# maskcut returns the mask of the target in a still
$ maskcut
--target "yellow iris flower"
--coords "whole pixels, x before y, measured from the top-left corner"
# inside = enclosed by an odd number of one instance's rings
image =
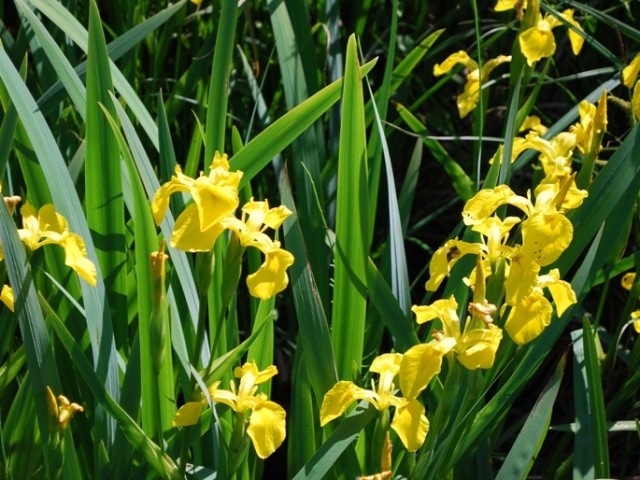
[[[13,312],[15,311],[13,290],[7,285],[3,285],[0,294],[0,300]]]
[[[97,278],[95,265],[88,259],[83,239],[79,235],[69,232],[65,217],[56,212],[53,204],[47,204],[37,210],[27,201],[20,210],[22,218],[23,228],[18,230],[21,241],[32,251],[48,244],[56,244],[62,246],[65,252],[65,264],[74,270],[85,280],[92,285],[96,284]]]
[[[479,329],[469,318],[466,323],[464,331],[461,331],[459,318],[457,312],[458,305],[455,297],[451,296],[450,298],[437,300],[430,305],[424,306],[413,306],[412,310],[416,315],[416,322],[421,324],[437,318],[442,321],[443,329],[442,333],[437,333],[433,336],[441,343],[443,352],[456,351],[457,359],[466,369],[473,370],[480,368],[491,368],[495,359],[495,355],[502,337],[501,329],[488,321]],[[482,317],[496,310],[490,306],[472,303],[470,307],[471,311],[482,311]]]
[[[162,185],[156,193],[152,202],[152,212],[156,224],[160,224],[169,206],[170,195],[177,192],[186,192],[192,194],[193,200],[177,218],[171,241],[172,246],[179,249],[193,252],[211,250],[218,236],[224,229],[220,223],[222,219],[232,214],[238,206],[239,200],[237,189],[243,172],[230,172],[227,156],[216,152],[208,176],[201,172],[199,177],[194,179],[183,174],[180,167],[176,165],[175,174],[169,182]]]
[[[621,286],[627,290],[631,290],[636,277],[636,273],[631,272],[624,275],[621,281]],[[631,314],[632,323],[635,330],[640,335],[640,310],[633,311]]]
[[[556,47],[555,38],[552,31],[555,28],[563,24],[563,22],[550,14],[542,15],[538,12],[538,19],[536,25],[526,30],[519,35],[519,42],[520,48],[530,67],[538,60],[552,56],[555,52]],[[583,36],[577,33],[572,29],[569,29],[568,34],[574,55],[578,55],[582,48],[584,41]],[[559,14],[565,21],[582,32],[580,24],[573,18],[574,12],[572,9],[568,9]]]
[[[469,57],[465,51],[459,51],[447,57],[441,64],[435,65],[433,70],[434,76],[440,76],[449,72],[456,64],[461,64],[465,66],[468,72],[466,78],[467,80],[463,91],[457,98],[457,104],[460,117],[463,118],[471,112],[475,107],[479,100],[481,84],[485,82],[492,70],[498,66],[511,60],[510,56],[501,55],[484,63],[481,69],[475,61]]]
[[[326,393],[320,410],[321,426],[342,415],[354,401],[365,400],[379,411],[394,407],[395,413],[390,426],[398,435],[407,451],[414,452],[423,444],[429,429],[429,423],[425,415],[424,407],[416,398],[440,370],[442,358],[442,354],[434,344],[424,344],[414,347],[404,355],[397,353],[384,354],[377,357],[372,363],[369,371],[380,374],[377,386],[372,379],[372,390],[364,389],[349,381],[339,381]],[[395,396],[396,387],[394,380],[399,375],[400,388],[405,397]]]
[[[259,371],[255,362],[247,362],[241,367],[237,367],[234,371],[235,378],[241,378],[237,390],[235,382],[230,381],[230,390],[218,389],[219,382],[214,383],[208,390],[211,400],[224,404],[243,417],[249,412],[248,423],[246,431],[251,440],[257,454],[262,459],[268,458],[282,443],[286,435],[286,411],[278,404],[269,400],[265,394],[257,393],[258,385],[265,382],[278,373],[276,366],[269,366],[266,370]],[[199,402],[188,402],[178,410],[173,420],[173,426],[188,426],[196,424],[206,403],[205,399]]]
[[[637,120],[640,119],[640,82],[636,81],[640,72],[640,54],[637,54],[627,67],[624,68],[622,73],[623,83],[629,90],[633,85],[632,103],[632,110]]]
[[[242,246],[247,247],[251,246],[260,250],[265,256],[265,260],[256,272],[247,276],[247,285],[252,296],[267,300],[287,287],[288,283],[288,277],[286,271],[294,262],[294,258],[291,253],[281,248],[279,242],[273,240],[263,232],[268,228],[277,230],[292,212],[285,205],[269,209],[268,201],[256,201],[252,199],[242,207],[242,220],[230,215],[220,222],[222,227],[233,231],[238,237]]]
[[[63,434],[69,426],[71,420],[76,413],[85,411],[80,404],[70,402],[64,395],[60,395],[56,398],[49,386],[47,386],[46,389],[47,402],[50,419],[51,428],[60,434]]]

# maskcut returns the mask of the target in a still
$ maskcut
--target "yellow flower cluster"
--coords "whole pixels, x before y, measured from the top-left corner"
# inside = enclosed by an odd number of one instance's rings
[[[216,152],[208,176],[201,172],[199,177],[195,179],[183,174],[179,166],[176,166],[175,175],[158,189],[152,202],[152,211],[156,225],[161,223],[168,208],[171,194],[179,192],[189,193],[194,199],[177,218],[170,243],[173,247],[190,252],[199,252],[210,251],[219,235],[225,230],[229,230],[236,234],[243,248],[251,246],[260,250],[266,259],[256,272],[247,277],[247,284],[251,295],[263,299],[269,298],[285,289],[288,284],[288,278],[286,271],[293,263],[294,259],[291,253],[281,248],[279,242],[273,240],[264,233],[267,228],[278,229],[292,212],[283,206],[270,209],[267,201],[259,202],[252,199],[242,207],[242,219],[237,219],[234,214],[239,205],[238,186],[243,172],[230,172],[227,156]]]
[[[538,60],[552,56],[555,52],[556,46],[553,29],[564,24],[561,20],[550,14],[541,15],[539,0],[527,2],[520,0],[498,0],[495,11],[505,11],[517,8],[518,18],[522,19],[526,9],[525,23],[528,27],[521,32],[518,39],[521,52],[525,57],[530,67]],[[574,18],[574,9],[566,9],[558,15],[566,22],[573,27],[567,31],[574,55],[579,55],[585,40],[581,34],[583,30],[579,23]]]
[[[71,420],[76,413],[85,411],[82,406],[74,402],[70,402],[66,396],[60,394],[57,399],[48,385],[46,388],[47,403],[50,420],[50,427],[52,432],[55,432],[60,435],[64,434],[69,425]]]
[[[230,381],[230,390],[225,390],[218,388],[220,382],[216,382],[208,388],[209,397],[212,401],[224,404],[237,413],[241,422],[247,422],[246,434],[250,437],[258,457],[264,459],[271,455],[284,441],[286,434],[286,411],[278,404],[269,400],[265,394],[261,393],[256,394],[259,384],[264,383],[278,373],[276,366],[269,366],[266,370],[259,371],[255,362],[249,362],[235,369],[234,374],[236,378],[241,378],[237,389],[235,382]],[[196,424],[207,402],[203,395],[202,401],[187,402],[178,410],[173,421],[173,426],[190,426]],[[249,412],[248,421],[244,416]]]
[[[46,204],[37,211],[27,200],[20,210],[23,228],[18,230],[21,241],[32,251],[49,244],[55,244],[63,247],[65,254],[65,264],[74,270],[91,285],[95,286],[97,279],[96,268],[92,261],[88,259],[84,241],[79,235],[70,232],[65,218],[57,212],[52,204]],[[13,292],[10,286],[3,285],[0,295],[0,299],[12,312],[15,308]],[[3,197],[12,214],[21,199],[15,195],[11,197]],[[1,244],[0,246],[0,262],[4,259]]]

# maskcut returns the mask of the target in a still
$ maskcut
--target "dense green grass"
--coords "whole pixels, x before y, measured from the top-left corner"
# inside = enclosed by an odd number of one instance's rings
[[[633,85],[623,85],[621,74],[640,50],[638,2],[542,2],[532,1],[520,19],[514,10],[495,12],[495,2],[355,1],[175,2],[13,0],[0,5],[0,178],[3,196],[21,196],[15,211],[0,205],[1,283],[13,287],[15,313],[0,302],[0,478],[348,478],[379,473],[388,478],[628,478],[640,473],[639,334],[630,321],[640,292],[640,280],[621,287],[622,274],[639,270],[637,201],[640,190],[640,132],[632,108]],[[510,162],[524,118],[536,114],[547,128],[544,140],[577,129],[582,100],[597,105],[608,117],[589,148],[564,154],[587,198],[575,209],[551,205],[543,224],[570,222],[574,234],[551,262],[526,263],[519,286],[534,269],[557,269],[577,297],[564,312],[556,295],[550,324],[532,341],[519,342],[508,325],[510,313],[519,307],[505,281],[520,259],[503,249],[499,260],[486,261],[487,281],[473,272],[477,258],[464,255],[433,292],[425,290],[431,260],[446,241],[480,242],[463,208],[478,192],[507,184],[522,199],[497,203],[490,213],[521,218],[505,245],[515,247],[533,236],[520,206],[548,176],[535,145]],[[223,221],[227,229],[205,251],[189,252],[170,245],[174,230],[208,193],[185,188],[171,196],[167,214],[154,219],[154,196],[180,166],[185,176],[209,175],[215,152],[227,153],[231,172],[242,171]],[[416,452],[407,451],[392,422],[402,407],[380,412],[363,400],[326,422],[323,401],[338,381],[382,389],[371,365],[379,354],[405,354],[390,393],[424,407],[430,430]],[[263,461],[245,431],[245,413],[225,397],[235,369],[253,361],[265,373],[256,382],[257,390],[286,410],[286,439]],[[462,324],[487,334],[477,306],[486,300],[492,323],[504,330],[496,352],[482,344],[483,369],[465,369],[461,335],[454,353],[423,352],[450,335],[446,317],[418,325],[412,306],[428,306],[454,295]],[[38,208],[51,203],[81,239],[97,272],[94,283],[54,245],[25,249],[26,201]],[[460,50],[481,67],[502,54],[512,58],[482,77],[482,88],[468,115],[461,118],[455,101],[466,86],[471,62],[434,76],[434,67]],[[257,297],[250,277],[279,246],[294,255],[286,290]],[[263,237],[238,229],[231,219],[251,198],[289,209]],[[541,18],[554,19],[555,53],[529,65],[517,40]],[[280,409],[258,396],[252,419]],[[210,235],[201,224],[184,239],[202,242]],[[165,249],[167,277],[149,254]],[[585,39],[580,53],[574,55],[568,32]],[[392,458],[385,457],[385,432],[391,431]],[[69,424],[57,415],[80,407]],[[213,200],[203,211],[211,219],[219,207]],[[571,8],[580,27],[571,26],[564,11]],[[556,182],[559,189],[569,186],[566,170]],[[274,430],[280,423],[270,417],[263,423]],[[457,255],[449,248],[445,264]]]

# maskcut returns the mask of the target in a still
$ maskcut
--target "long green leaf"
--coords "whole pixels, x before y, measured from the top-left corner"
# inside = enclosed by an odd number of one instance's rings
[[[102,104],[112,117],[117,116],[109,93],[113,88],[109,71],[109,62],[101,22],[96,4],[92,0],[89,18],[89,39],[87,81],[86,138],[85,183],[87,187],[85,197],[88,224],[92,232],[97,249],[97,255],[105,283],[109,305],[113,313],[126,311],[127,302],[124,225],[124,209],[120,155],[116,138],[99,105]],[[114,315],[114,329],[117,345],[127,344],[127,321],[122,315]]]
[[[357,48],[355,36],[351,36],[348,43],[346,59],[339,155],[336,218],[335,271],[332,316],[332,339],[335,351],[336,364],[339,379],[353,379],[354,371],[359,371],[362,362],[366,305],[366,292],[362,291],[359,284],[366,286],[366,266],[368,255],[368,182],[363,90],[357,56]]]
[[[526,420],[497,475],[496,480],[526,479],[546,436],[550,423],[554,404],[559,391],[566,364],[566,356],[564,356],[558,364],[552,377],[548,382]]]

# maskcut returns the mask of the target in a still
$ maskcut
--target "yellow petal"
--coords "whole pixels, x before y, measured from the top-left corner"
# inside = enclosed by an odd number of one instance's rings
[[[329,422],[343,414],[355,399],[355,390],[357,387],[351,381],[339,381],[325,394],[320,412],[321,427],[325,425]]]
[[[294,262],[294,256],[289,252],[282,249],[278,249],[274,251],[266,253],[264,262],[256,272],[248,276],[246,280],[249,291],[252,296],[265,300],[272,297],[286,288],[289,280],[286,271]]]
[[[482,65],[481,72],[480,76],[481,82],[485,82],[492,71],[498,66],[511,61],[511,56],[504,55],[500,55],[496,57],[487,61]]]
[[[512,309],[504,327],[513,341],[518,344],[523,345],[537,338],[550,323],[552,312],[552,307],[549,301],[542,295],[531,295],[523,300],[523,301]]]
[[[555,303],[557,315],[560,316],[565,312],[568,307],[576,303],[577,299],[575,293],[569,283],[560,279],[559,269],[554,269],[546,275],[541,277],[540,286],[548,288]]]
[[[174,426],[178,427],[195,425],[198,421],[203,409],[204,403],[200,401],[196,402],[189,402],[180,407],[175,416],[172,422]]]
[[[13,312],[15,312],[14,297],[11,287],[7,285],[3,285],[0,294],[0,300]]]
[[[398,435],[406,449],[410,452],[416,452],[423,444],[429,429],[429,422],[425,415],[425,408],[416,399],[407,402],[395,411],[391,427]]]
[[[632,102],[632,109],[636,119],[640,119],[640,81],[636,83],[633,91]]]
[[[457,97],[457,105],[460,118],[463,118],[473,111],[479,100],[480,86],[480,72],[476,69],[468,74],[463,92]]]
[[[458,64],[463,64],[469,71],[477,70],[478,66],[476,62],[470,58],[466,52],[462,50],[452,54],[448,57],[440,64],[435,64],[433,72],[435,76],[439,76],[448,73],[452,68]]]
[[[218,185],[211,182],[209,177],[202,176],[194,181],[191,192],[198,210],[200,224],[202,231],[207,230],[212,228],[224,218],[235,211],[239,203],[239,199],[236,187],[231,185]]]
[[[622,74],[623,83],[627,88],[631,89],[639,75],[640,71],[640,53],[638,53],[630,63],[630,64],[623,69]]]
[[[519,303],[532,292],[533,288],[537,285],[538,273],[540,269],[540,265],[531,258],[520,253],[517,253],[512,256],[507,277],[505,281],[505,302],[510,305],[515,305]]]
[[[457,357],[458,361],[467,369],[472,370],[479,368],[487,369],[492,367],[494,362],[496,353],[502,338],[502,330],[491,323],[486,329],[474,329],[464,334],[461,341],[458,346],[459,353]]]
[[[431,291],[437,290],[440,284],[449,273],[457,261],[463,256],[467,254],[474,254],[479,255],[482,251],[482,246],[479,244],[465,242],[456,239],[452,239],[447,241],[444,245],[436,250],[430,261],[429,268],[430,276],[425,286],[426,290]]]
[[[621,286],[627,290],[631,290],[634,280],[635,282],[636,273],[634,272],[629,272],[625,274],[621,280]]]
[[[247,433],[251,439],[257,454],[262,460],[269,456],[281,445],[285,438],[286,434],[286,412],[281,406],[274,402],[270,401],[265,401],[257,404],[250,415]]]
[[[519,130],[520,133],[527,130],[531,130],[543,135],[548,131],[548,128],[542,124],[541,119],[535,115],[531,115],[526,117]]]
[[[171,245],[175,248],[186,251],[194,252],[211,250],[219,234],[223,231],[223,227],[219,224],[213,224],[211,228],[205,230],[201,227],[198,209],[195,204],[191,204],[179,215],[176,221],[171,241]]]
[[[485,221],[499,207],[506,204],[511,204],[529,214],[532,208],[530,202],[525,198],[517,195],[506,185],[500,185],[495,188],[480,190],[476,195],[467,201],[462,213],[463,218],[465,225],[477,225]]]
[[[448,335],[456,337],[459,333],[459,319],[457,313],[457,303],[455,298],[452,294],[448,299],[440,299],[427,306],[413,306],[412,310],[416,315],[416,322],[421,324],[436,318],[440,318]]]
[[[170,195],[179,191],[187,192],[189,191],[194,180],[182,174],[180,166],[175,166],[175,175],[171,178],[169,182],[164,183],[156,192],[152,201],[151,207],[154,220],[157,225],[160,225],[168,207],[170,202]]]
[[[568,29],[568,34],[574,55],[578,55],[580,52],[584,43],[584,38],[580,34],[576,32],[572,29]],[[563,11],[561,15],[565,20],[580,31],[583,32],[581,25],[574,19],[574,9],[568,9]]]
[[[522,247],[523,253],[533,259],[542,266],[548,265],[558,259],[563,252],[567,249],[573,238],[573,227],[571,223],[563,214],[557,213],[551,213],[547,214],[542,212],[534,215],[524,221],[522,227],[523,243]]]
[[[631,314],[633,326],[635,330],[639,335],[640,333],[640,311],[635,311],[631,313]]]
[[[65,251],[65,264],[72,268],[74,270],[85,280],[91,285],[95,286],[97,282],[97,277],[96,268],[93,262],[87,258],[86,248],[83,240],[78,234],[70,234],[64,238],[62,245]]]
[[[443,352],[439,349],[435,342],[417,345],[411,348],[402,356],[402,360],[400,366],[399,378],[400,388],[404,397],[408,399],[414,399],[424,390],[432,379],[440,372],[442,361]]]
[[[530,67],[537,61],[550,56],[554,53],[556,48],[555,39],[551,29],[550,23],[546,20],[541,20],[537,26],[528,29],[520,34],[519,39],[520,48]]]

